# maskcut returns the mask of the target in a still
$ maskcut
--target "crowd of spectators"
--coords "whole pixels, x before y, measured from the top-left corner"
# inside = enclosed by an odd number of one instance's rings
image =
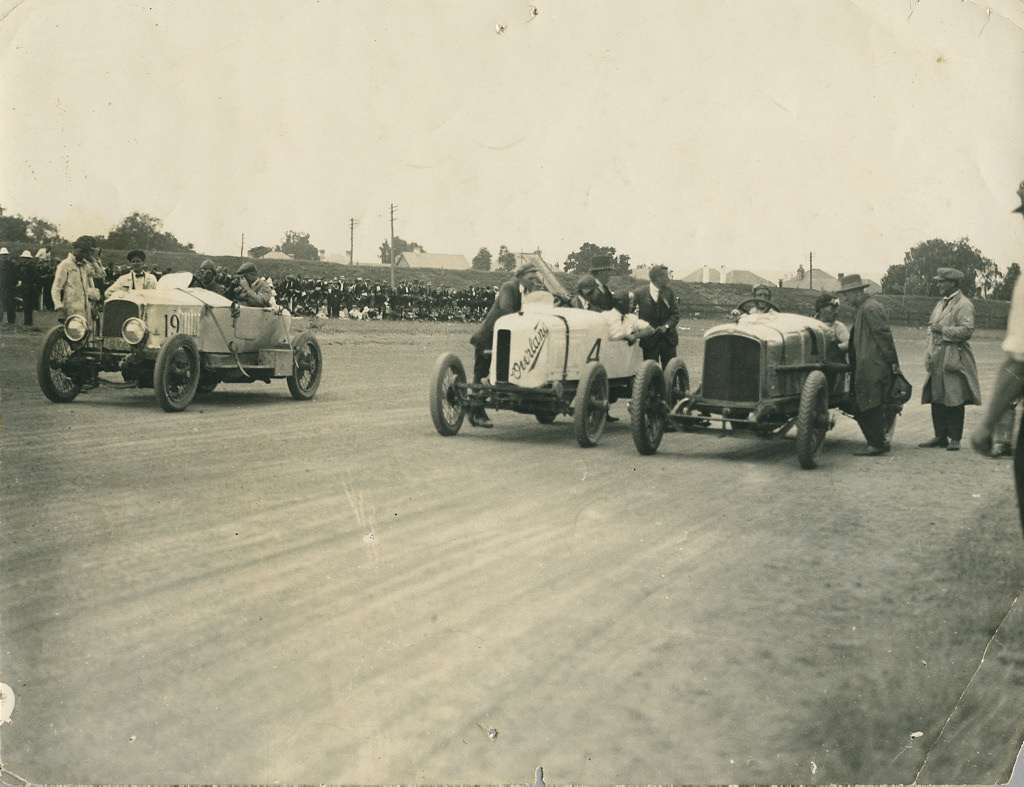
[[[455,322],[479,322],[494,300],[496,288],[484,286],[452,287],[436,286],[417,280],[398,282],[393,288],[389,283],[361,277],[305,278],[290,275],[272,281],[277,304],[287,308],[293,315],[323,318],[415,320]],[[0,294],[20,313],[25,302],[31,302],[35,309],[51,311],[55,308],[50,294],[58,259],[52,258],[48,249],[41,249],[35,254],[27,250],[18,252],[21,256],[7,255],[0,262],[3,281],[0,285]],[[101,292],[131,270],[129,264],[113,264],[103,261],[107,274],[103,281],[95,281]],[[232,298],[237,282],[236,272],[217,265],[214,280],[223,287],[227,296]],[[172,271],[151,270],[158,277]]]

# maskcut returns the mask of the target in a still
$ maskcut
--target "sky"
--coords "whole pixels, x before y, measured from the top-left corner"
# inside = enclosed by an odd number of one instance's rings
[[[1024,1],[1016,0],[376,0],[0,0],[0,204],[7,213],[51,220],[65,237],[106,233],[134,211],[152,215],[180,240],[211,256],[282,243],[286,231],[307,232],[313,245],[332,254],[349,250],[351,219],[355,261],[373,264],[389,233],[392,204],[395,234],[432,252],[474,256],[480,248],[540,251],[548,262],[559,263],[585,243],[613,247],[636,265],[666,264],[678,278],[706,265],[778,273],[807,267],[879,278],[918,242],[966,238],[1002,269],[1024,261],[1024,223],[1010,213],[1024,172]]]

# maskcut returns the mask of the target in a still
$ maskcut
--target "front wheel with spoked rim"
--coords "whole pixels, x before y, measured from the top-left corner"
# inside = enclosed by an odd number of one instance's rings
[[[161,348],[157,356],[154,368],[154,387],[157,402],[165,412],[180,412],[187,408],[196,394],[200,375],[200,357],[198,347],[192,336],[184,334],[178,334],[171,337]]]
[[[466,382],[466,372],[461,359],[454,353],[448,353],[439,357],[435,364],[432,376],[429,400],[431,418],[438,433],[444,436],[455,436],[460,429],[466,414],[466,408],[458,389],[460,384],[464,386]]]
[[[797,431],[796,440],[797,453],[800,466],[804,469],[814,469],[819,462],[824,439],[830,425],[828,407],[828,384],[825,374],[819,370],[813,370],[808,375],[803,384],[796,424]]]
[[[604,366],[600,362],[594,361],[587,364],[580,379],[575,400],[573,416],[575,436],[580,447],[592,447],[596,445],[605,427],[609,402],[609,385],[608,376]]]
[[[37,362],[37,380],[41,390],[48,399],[57,403],[66,403],[72,401],[80,393],[82,385],[64,372],[64,365],[71,357],[74,351],[64,332],[62,325],[57,325],[46,334]]]

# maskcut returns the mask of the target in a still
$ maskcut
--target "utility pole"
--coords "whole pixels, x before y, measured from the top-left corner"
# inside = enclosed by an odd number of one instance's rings
[[[242,233],[241,238],[240,256],[240,260],[244,259],[244,250],[245,246],[244,237],[244,233]]]
[[[809,289],[813,289],[813,252],[809,252]]]
[[[349,265],[354,265],[354,228],[356,224],[356,220],[354,218],[350,218],[350,238],[349,261]]]
[[[391,238],[390,242],[391,282],[392,290],[395,286],[395,255],[394,232],[394,218],[397,207],[393,204],[390,205],[390,230]]]

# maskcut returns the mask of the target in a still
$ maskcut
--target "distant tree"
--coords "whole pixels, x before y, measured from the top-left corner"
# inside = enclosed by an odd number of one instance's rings
[[[415,251],[425,253],[426,251],[420,244],[403,240],[399,236],[395,236],[394,241],[394,262],[397,262],[397,256],[406,251]],[[386,239],[379,248],[380,258],[383,264],[388,265],[392,264],[391,249],[389,242]]]
[[[492,255],[490,251],[485,247],[482,246],[472,261],[471,268],[475,270],[489,271],[491,269]]]
[[[285,253],[298,260],[319,261],[320,257],[319,250],[311,243],[309,234],[295,231],[287,231],[281,244],[275,248]]]
[[[247,255],[252,258],[260,258],[272,251],[271,247],[261,245],[249,249]]]
[[[1002,300],[1007,301],[1011,299],[1014,288],[1021,275],[1021,266],[1017,263],[1012,263],[1009,267],[999,283],[992,291],[991,298],[997,300]]]
[[[510,251],[505,245],[502,245],[499,250],[497,261],[497,269],[505,271],[512,271],[515,269],[516,261],[515,254]]]
[[[23,243],[29,241],[28,234],[29,221],[18,215],[0,215],[0,242],[7,243]]]
[[[62,241],[57,226],[47,221],[37,218],[32,218],[29,222],[29,226],[27,231],[28,237],[33,243],[41,246],[46,245],[53,245]]]
[[[962,285],[964,292],[971,295],[978,288],[984,298],[998,286],[1000,276],[997,266],[977,249],[971,246],[968,238],[964,237],[955,242],[933,239],[919,244],[904,254],[904,264],[891,266],[881,281],[883,293],[939,296],[938,284],[933,280],[939,267],[954,268],[964,273]]]
[[[150,215],[136,212],[121,221],[106,237],[105,244],[118,249],[138,249],[162,251],[193,251],[193,244],[182,244],[173,234],[162,231],[162,221]]]
[[[588,242],[581,245],[580,249],[569,254],[563,266],[565,271],[579,275],[588,273],[594,257],[601,256],[608,256],[615,267],[614,273],[618,275],[627,275],[631,273],[629,255],[621,254],[617,255],[615,247],[602,247]]]

